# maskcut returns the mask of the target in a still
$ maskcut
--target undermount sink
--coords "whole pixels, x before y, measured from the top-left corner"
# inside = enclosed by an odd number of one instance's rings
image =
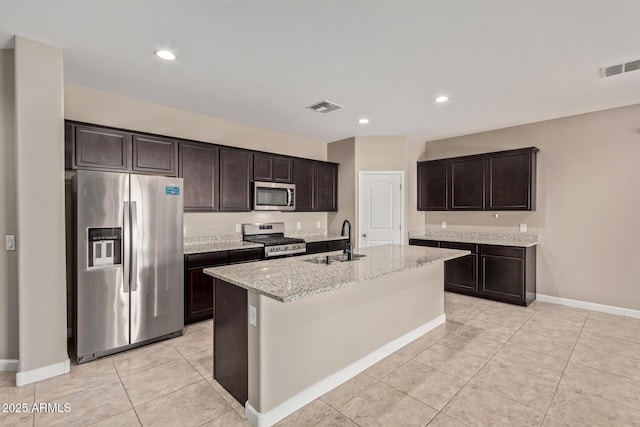
[[[327,258],[329,258],[330,262],[334,261],[341,262],[345,262],[349,261],[346,254],[339,254],[337,255],[333,255],[316,258],[309,259],[303,260],[310,263],[319,264],[327,264]],[[355,261],[361,258],[367,256],[360,254],[353,254],[351,261]]]

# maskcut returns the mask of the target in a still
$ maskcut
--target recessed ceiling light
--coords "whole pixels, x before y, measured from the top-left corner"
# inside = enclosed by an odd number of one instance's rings
[[[159,50],[154,52],[156,56],[160,58],[168,61],[172,61],[176,59],[176,55],[172,52],[168,50]]]
[[[358,120],[358,123],[361,124],[367,124],[369,123],[369,119],[366,118],[362,118]]]
[[[448,97],[443,95],[444,96],[438,96],[435,100],[436,103],[443,103],[449,100],[449,98]]]

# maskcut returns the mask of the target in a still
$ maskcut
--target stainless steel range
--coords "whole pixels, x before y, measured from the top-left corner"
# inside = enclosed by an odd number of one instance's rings
[[[285,226],[283,222],[276,223],[265,223],[243,224],[243,240],[251,242],[264,244],[264,253],[266,258],[289,255],[306,253],[306,245],[303,239],[284,237]]]

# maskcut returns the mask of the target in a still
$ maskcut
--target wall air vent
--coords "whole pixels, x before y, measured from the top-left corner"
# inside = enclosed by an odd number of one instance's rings
[[[636,60],[628,63],[611,66],[602,68],[601,71],[602,77],[609,77],[620,74],[632,71],[639,70],[640,68],[640,60]]]
[[[314,104],[313,104],[305,108],[311,109],[317,112],[323,113],[327,113],[343,108],[342,106],[332,102],[325,100],[322,101]]]

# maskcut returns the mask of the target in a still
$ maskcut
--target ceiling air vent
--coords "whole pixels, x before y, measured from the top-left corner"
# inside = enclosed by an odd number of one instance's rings
[[[628,63],[616,65],[608,67],[602,68],[601,73],[602,71],[602,77],[610,77],[614,75],[620,74],[640,69],[640,60],[636,60]]]
[[[343,108],[342,106],[326,100],[323,100],[323,101],[313,104],[307,107],[308,108],[321,113],[327,113]]]

